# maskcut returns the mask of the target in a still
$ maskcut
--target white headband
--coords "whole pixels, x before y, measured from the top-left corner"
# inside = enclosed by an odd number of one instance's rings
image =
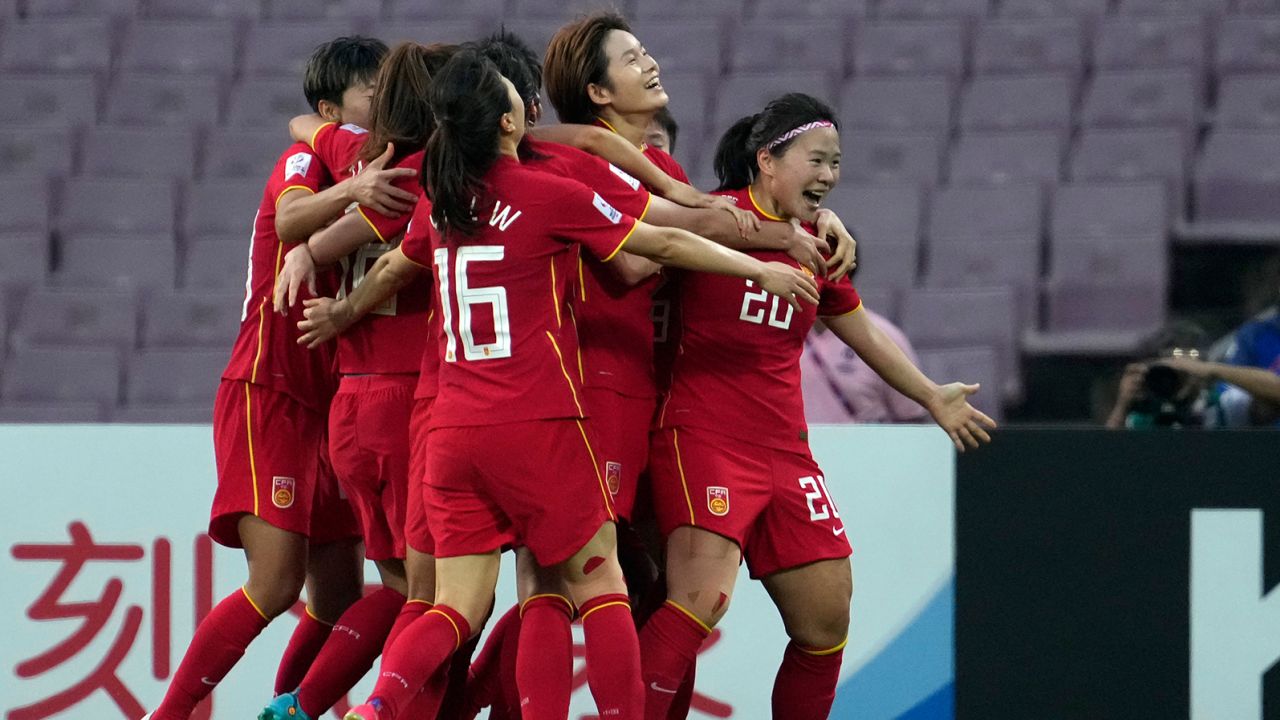
[[[793,129],[769,142],[765,147],[766,150],[770,150],[779,145],[789,141],[802,134],[810,130],[826,127],[833,127],[834,123],[824,120],[820,120],[804,124]]]

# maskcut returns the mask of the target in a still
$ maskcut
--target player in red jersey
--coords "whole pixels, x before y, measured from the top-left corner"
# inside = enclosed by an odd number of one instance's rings
[[[337,361],[340,380],[330,413],[330,453],[341,484],[361,518],[367,557],[377,565],[384,587],[355,603],[344,615],[296,691],[276,697],[261,713],[262,720],[304,720],[321,716],[365,674],[379,654],[410,593],[404,533],[410,459],[409,429],[431,295],[431,285],[425,276],[395,294],[338,340]],[[434,126],[426,94],[433,74],[455,48],[404,43],[394,49],[380,67],[367,131],[357,126],[318,122],[301,119],[290,124],[294,132],[302,132],[325,166],[340,177],[350,175],[385,147],[393,148],[390,166],[415,169],[422,164],[422,148]],[[363,206],[358,206],[291,253],[344,261],[344,293],[360,285],[368,268],[395,246],[410,222],[410,215],[391,216]],[[415,551],[412,561],[414,585],[427,585],[426,597],[431,598],[432,557]],[[407,190],[415,187],[412,174],[397,178]]]
[[[817,316],[894,388],[926,407],[960,450],[990,440],[985,428],[995,424],[966,401],[978,386],[933,384],[861,311],[861,300],[847,278],[819,280],[821,303],[796,309],[759,286],[703,273],[688,273],[680,285],[683,332],[672,385],[663,403],[653,449],[655,510],[667,541],[668,601],[642,630],[648,718],[665,718],[673,695],[704,638],[727,611],[743,555],[753,578],[761,579],[778,608],[791,639],[774,685],[774,718],[827,718],[834,697],[847,630],[852,582],[846,531],[822,474],[809,452],[800,383],[799,361],[805,337]],[[715,161],[724,194],[762,217],[810,220],[839,178],[839,136],[832,110],[810,96],[791,93],[770,103],[762,113],[738,121],[720,142]],[[760,259],[787,261],[770,253],[754,253]]]
[[[566,317],[567,278],[580,245],[602,257],[612,257],[625,242],[632,251],[674,264],[752,277],[799,302],[813,299],[814,283],[801,272],[749,259],[680,230],[654,228],[624,215],[580,183],[522,167],[517,148],[526,128],[521,98],[490,62],[468,49],[455,56],[433,83],[432,106],[439,126],[428,144],[424,181],[433,205],[433,247],[442,326],[439,392],[431,413],[424,500],[437,552],[437,605],[405,630],[384,655],[379,680],[369,701],[347,714],[348,720],[381,720],[397,717],[421,686],[472,633],[490,608],[501,546],[515,541],[528,546],[542,566],[559,566],[584,618],[590,685],[603,717],[640,717],[643,694],[638,675],[638,647],[613,543],[612,510],[589,447],[579,389],[569,368],[576,350],[576,332]],[[527,705],[524,717],[544,717]]]
[[[241,328],[216,398],[214,424],[215,455],[219,481],[212,508],[209,533],[219,544],[245,548],[250,573],[245,586],[220,602],[198,628],[161,704],[148,717],[166,720],[189,717],[197,703],[211,692],[264,627],[296,601],[304,583],[308,586],[308,609],[291,639],[279,669],[277,687],[298,681],[330,630],[331,624],[359,594],[358,526],[322,461],[326,412],[333,390],[332,355],[298,352],[296,318],[275,316],[268,306],[288,234],[305,232],[318,194],[350,194],[357,185],[372,198],[379,178],[370,176],[336,191],[321,191],[332,180],[308,147],[296,143],[281,155],[267,183],[255,218]],[[363,92],[387,48],[378,40],[342,37],[319,47],[309,60],[303,90],[315,110],[357,122],[368,114],[367,97]]]

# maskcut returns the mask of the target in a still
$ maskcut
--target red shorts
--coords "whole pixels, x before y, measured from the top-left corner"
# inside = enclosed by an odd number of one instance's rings
[[[486,553],[510,544],[523,544],[531,550],[540,565],[551,566],[570,558],[594,536],[605,520],[615,520],[584,422],[572,419],[549,419],[484,426],[433,428],[427,450],[427,481],[424,486],[424,504],[439,558]]]
[[[243,548],[238,532],[239,517],[247,513],[260,517],[275,527],[307,536],[313,544],[324,544],[342,539],[359,537],[359,529],[349,504],[343,499],[325,459],[325,419],[286,394],[242,381],[222,380],[216,395],[213,430],[218,483],[212,506],[208,535],[223,546]]]
[[[753,579],[820,560],[848,557],[852,552],[836,504],[827,492],[822,472],[810,455],[765,447],[702,429],[684,428],[662,430],[654,434],[651,458],[651,480],[658,525],[665,537],[679,526],[695,526],[734,540],[742,549]]]
[[[417,375],[382,375],[343,376],[331,405],[329,421],[329,446],[331,459],[339,482],[355,509],[362,527],[367,558],[374,561],[405,557],[404,529],[409,470],[409,424]]]
[[[435,542],[431,535],[423,502],[424,485],[427,481],[426,460],[428,429],[431,408],[435,398],[415,398],[409,426],[410,439],[409,486],[406,503],[405,538],[408,547],[425,554],[435,555]]]
[[[597,441],[597,456],[603,477],[610,492],[615,512],[623,520],[632,521],[639,481],[648,464],[649,448],[649,434],[657,398],[637,398],[626,396],[606,388],[585,388],[585,395],[590,415],[591,436]]]

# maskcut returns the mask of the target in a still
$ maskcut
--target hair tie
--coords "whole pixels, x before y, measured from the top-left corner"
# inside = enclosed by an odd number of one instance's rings
[[[765,145],[765,150],[770,150],[779,145],[789,141],[802,134],[810,130],[826,127],[835,127],[831,121],[823,120],[819,120],[801,125],[779,136]]]

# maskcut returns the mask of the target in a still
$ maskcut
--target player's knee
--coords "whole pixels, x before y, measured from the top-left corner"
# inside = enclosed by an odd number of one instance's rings
[[[301,576],[294,582],[292,578],[284,577],[280,578],[274,582],[254,582],[255,578],[251,577],[245,588],[247,593],[261,612],[269,618],[275,618],[289,610],[300,597],[303,586],[303,582]]]
[[[850,621],[849,606],[847,602],[842,605],[835,603],[830,603],[808,614],[799,622],[792,623],[792,627],[788,627],[788,635],[797,644],[807,648],[826,649],[835,647],[843,643],[848,636]]]

